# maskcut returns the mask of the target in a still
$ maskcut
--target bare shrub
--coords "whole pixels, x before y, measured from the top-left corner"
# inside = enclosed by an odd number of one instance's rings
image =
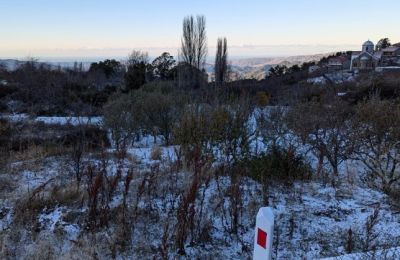
[[[313,101],[308,103],[300,104],[289,111],[290,123],[290,128],[300,137],[302,141],[310,146],[312,151],[319,160],[319,164],[317,170],[318,175],[322,169],[322,164],[325,157],[330,165],[333,173],[333,177],[337,177],[339,173],[338,166],[351,156],[354,148],[353,139],[351,137],[353,133],[350,123],[352,111],[348,104],[340,100],[336,99],[328,104],[318,103]]]
[[[186,108],[179,122],[176,124],[174,132],[175,142],[181,145],[182,152],[188,161],[192,158],[197,149],[200,149],[203,157],[208,157],[214,159],[218,158],[226,164],[230,164],[249,155],[250,151],[249,145],[250,141],[250,134],[248,124],[248,119],[251,112],[248,101],[245,97],[234,104],[216,104],[212,105],[204,104],[192,104]]]
[[[371,184],[380,188],[385,192],[389,194],[395,190],[396,186],[400,190],[399,184],[400,180],[399,167],[400,169],[400,147],[399,143],[400,135],[400,106],[397,101],[381,101],[376,96],[367,101],[361,103],[357,106],[355,119],[353,119],[356,144],[355,155],[354,157],[363,163],[366,167],[369,174],[367,177]]]
[[[298,145],[298,141],[296,137],[291,130],[288,125],[289,120],[291,119],[288,114],[288,107],[277,106],[273,107],[267,107],[260,111],[260,113],[256,119],[257,121],[258,130],[260,133],[264,143],[268,147],[274,146],[277,147],[281,147],[285,149],[296,149]]]
[[[170,222],[168,221],[166,221],[163,228],[163,234],[161,239],[161,243],[159,247],[159,251],[161,258],[165,260],[170,259],[170,247],[169,242],[171,234],[169,233],[171,232],[170,227]]]
[[[79,121],[77,126],[76,126],[70,130],[70,134],[65,137],[65,144],[70,146],[71,150],[70,154],[71,162],[78,187],[80,185],[82,178],[83,173],[83,169],[85,165],[85,154],[94,149],[98,149],[105,148],[108,143],[108,139],[104,136],[104,132],[98,128],[90,125],[90,118],[85,122],[82,120]]]
[[[117,165],[117,169],[115,173],[109,171],[108,164],[109,163],[104,153],[103,152],[100,165],[89,165],[86,169],[85,174],[87,181],[87,199],[88,211],[86,223],[88,229],[92,230],[106,226],[108,226],[110,218],[110,204],[116,194],[119,184],[124,174],[123,165],[123,158],[119,158],[119,162]],[[127,171],[126,175],[130,176],[130,171]]]
[[[116,148],[124,146],[133,138],[138,140],[141,134],[152,134],[155,143],[157,136],[161,136],[166,145],[169,145],[171,140],[173,127],[180,115],[184,98],[173,93],[164,93],[162,88],[169,87],[169,83],[161,82],[147,85],[145,89],[133,91],[128,94],[122,94],[111,99],[104,107],[105,115],[105,123],[111,130],[113,139],[114,139]]]
[[[88,166],[86,175],[88,176],[87,192],[88,194],[88,209],[89,207],[87,222],[88,229],[93,229],[97,227],[106,225],[108,222],[108,208],[107,202],[105,196],[105,187],[104,172],[99,169],[95,166]]]
[[[250,137],[253,133],[248,129],[250,128],[248,122],[251,111],[248,99],[246,97],[242,97],[234,103],[225,105],[216,106],[211,112],[210,119],[211,123],[209,131],[210,131],[210,135],[209,139],[212,145],[218,149],[223,157],[223,162],[229,165],[250,155]]]
[[[347,253],[349,254],[353,252],[354,248],[354,239],[353,232],[351,228],[349,228],[347,232],[346,240],[345,244],[345,248],[346,252]]]
[[[240,222],[240,218],[242,211],[243,207],[242,194],[240,182],[240,176],[241,175],[237,174],[236,175],[231,177],[229,192],[230,203],[230,207],[229,211],[231,227],[230,225],[230,232],[234,234],[238,234],[238,230]]]
[[[376,240],[378,236],[375,229],[379,221],[380,205],[378,205],[374,210],[372,214],[368,217],[365,223],[365,230],[363,242],[363,247],[364,251],[374,250],[376,245],[375,244]]]
[[[117,150],[122,147],[126,147],[131,138],[140,134],[140,128],[142,125],[141,111],[138,105],[139,100],[135,99],[132,99],[130,95],[114,95],[105,105],[103,109],[104,111],[104,117],[105,125],[111,130],[111,134],[114,141],[114,144]]]
[[[180,223],[177,225],[175,243],[176,241],[176,247],[178,251],[178,254],[185,255],[185,245],[187,237],[194,224],[194,216],[196,212],[195,205],[196,198],[199,186],[199,178],[198,174],[194,174],[192,181],[184,195],[182,197],[177,213],[177,223]]]
[[[169,146],[171,141],[172,135],[173,127],[180,115],[184,98],[180,96],[176,96],[170,93],[162,93],[158,90],[153,92],[145,93],[142,94],[143,100],[143,113],[145,117],[145,129],[152,134],[155,141],[156,135],[161,135],[165,144]]]
[[[199,238],[199,236],[204,235],[204,226],[205,222],[203,220],[203,209],[205,194],[205,190],[208,186],[209,178],[206,172],[209,170],[210,161],[204,159],[200,148],[195,148],[193,152],[193,157],[191,163],[193,170],[193,174],[187,186],[181,195],[176,217],[176,222],[178,223],[175,229],[175,245],[178,251],[178,254],[185,255],[185,244],[188,238],[189,234],[191,234],[191,243],[195,243]],[[197,202],[199,190],[203,183],[203,192],[200,198],[200,206]]]
[[[201,149],[201,155],[211,154],[211,150],[210,146],[209,141],[210,130],[208,117],[210,109],[211,108],[207,105],[192,104],[187,106],[184,111],[179,121],[174,128],[174,134],[175,142],[181,146],[180,152],[182,152],[185,157],[186,161],[191,161],[193,154],[196,149]]]
[[[49,208],[55,206],[55,202],[51,196],[45,191],[46,186],[54,180],[50,179],[33,190],[32,192],[25,194],[25,196],[16,201],[14,211],[15,209],[14,223],[24,225],[30,228],[35,229],[35,224],[37,224],[37,215],[45,208]]]

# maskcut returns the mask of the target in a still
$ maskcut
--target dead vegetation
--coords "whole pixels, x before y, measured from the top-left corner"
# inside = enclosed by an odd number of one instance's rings
[[[337,255],[339,249],[348,253],[371,251],[398,245],[396,233],[391,239],[380,241],[378,230],[389,222],[389,215],[396,211],[396,195],[398,191],[398,140],[397,102],[371,98],[354,106],[342,100],[325,98],[273,109],[265,106],[267,94],[258,94],[262,107],[256,107],[247,96],[223,98],[207,97],[177,107],[178,112],[167,125],[161,126],[171,115],[171,101],[179,95],[171,90],[157,90],[144,93],[135,93],[135,97],[145,96],[152,101],[148,106],[149,110],[139,118],[140,128],[129,121],[136,105],[123,110],[130,101],[126,96],[106,108],[114,136],[129,130],[129,138],[122,135],[109,149],[105,130],[86,125],[66,126],[47,125],[29,122],[15,124],[3,121],[0,141],[8,147],[2,151],[4,170],[0,176],[0,193],[5,206],[0,208],[0,220],[4,228],[0,238],[1,254],[9,258],[104,258],[155,257],[166,259],[183,257],[218,258],[227,257],[246,258],[251,256],[254,218],[259,207],[269,205],[275,208],[280,224],[275,228],[274,255],[278,258],[298,258],[319,247],[316,257]],[[351,160],[356,160],[367,167],[366,178],[359,178],[361,168],[344,170],[342,166]],[[376,194],[364,186],[384,191],[392,197],[392,202],[382,193],[371,198],[366,191]],[[367,216],[351,225],[344,225],[348,216],[354,217],[358,215]],[[170,95],[160,107],[152,107],[161,94]],[[356,196],[360,190],[374,203],[360,205],[364,200]],[[149,138],[151,146],[142,147],[141,137]],[[165,108],[165,118],[151,117]],[[145,156],[134,152],[142,149],[147,151]],[[295,247],[292,242],[304,239]],[[174,151],[168,159],[166,151]],[[326,233],[334,233],[334,240]],[[382,201],[382,207],[377,207],[377,202]],[[174,148],[161,144],[174,144]],[[29,249],[20,251],[27,244]]]

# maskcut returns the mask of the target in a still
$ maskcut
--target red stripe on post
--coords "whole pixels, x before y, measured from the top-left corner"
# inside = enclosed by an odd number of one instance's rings
[[[267,233],[261,229],[259,228],[258,227],[257,236],[257,244],[263,248],[266,249],[267,245]]]

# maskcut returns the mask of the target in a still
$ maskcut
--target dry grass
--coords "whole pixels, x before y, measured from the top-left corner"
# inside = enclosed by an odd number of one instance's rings
[[[9,175],[4,174],[0,175],[0,195],[1,195],[12,192],[16,187],[17,186],[15,182],[11,177],[10,175]]]
[[[66,185],[57,185],[52,188],[51,193],[51,197],[57,204],[67,206],[72,206],[81,204],[84,198],[84,191],[79,187],[78,187],[77,183],[70,183]]]
[[[139,157],[135,155],[130,153],[127,153],[126,156],[127,160],[133,164],[139,164],[141,160],[139,159],[141,158],[137,158]]]
[[[153,160],[161,160],[162,158],[162,151],[161,147],[157,146],[154,146],[152,149],[150,157]]]
[[[56,244],[54,240],[54,237],[50,234],[41,233],[39,237],[35,240],[37,240],[34,246],[28,247],[27,251],[26,256],[23,257],[26,259],[36,260],[49,259],[57,259],[57,255]]]
[[[13,221],[17,224],[24,225],[29,228],[35,229],[37,225],[37,216],[43,209],[47,208],[51,208],[55,206],[56,202],[49,194],[46,190],[48,184],[51,183],[52,179],[44,183],[36,188],[31,192],[26,193],[25,195],[16,201],[14,207],[15,213]]]
[[[30,146],[26,149],[22,151],[18,152],[11,152],[10,155],[10,162],[26,161],[39,160],[43,159],[50,156],[55,156],[64,154],[67,152],[65,147],[59,146],[61,145],[49,146],[33,145],[31,146]]]

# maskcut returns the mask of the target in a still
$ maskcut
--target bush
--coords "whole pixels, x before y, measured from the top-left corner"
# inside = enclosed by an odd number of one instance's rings
[[[264,91],[258,91],[256,94],[256,96],[257,102],[256,102],[258,106],[263,107],[267,106],[270,102],[270,98],[269,94]]]
[[[11,127],[8,121],[4,119],[0,119],[0,165],[6,160],[9,154],[10,139],[11,133]]]
[[[138,100],[132,99],[129,95],[124,94],[120,95],[116,95],[111,98],[104,107],[104,120],[106,127],[110,129],[116,147],[119,148],[126,145],[126,144],[134,135],[138,135],[142,124],[141,113],[139,113],[138,104],[137,106]]]
[[[296,180],[308,180],[311,176],[311,167],[304,157],[296,154],[291,150],[285,150],[278,147],[274,146],[268,152],[241,162],[242,166],[246,168],[249,175],[256,180],[264,183],[272,181],[283,182],[287,184],[292,184]]]
[[[53,179],[51,179],[37,187],[31,192],[29,192],[22,197],[16,201],[14,209],[15,213],[13,220],[14,224],[19,224],[27,227],[33,230],[37,230],[38,218],[37,220],[38,215],[43,209],[47,208],[47,209],[55,207],[56,203],[46,190],[49,183],[53,181]]]
[[[388,194],[395,191],[400,187],[400,175],[399,171],[400,167],[399,163],[400,153],[399,138],[400,140],[400,103],[396,100],[383,100],[375,96],[364,102],[357,105],[356,110],[356,114],[353,120],[354,136],[355,142],[354,157],[363,163],[367,170],[367,179],[374,186],[381,189]]]
[[[247,156],[250,152],[249,141],[249,131],[248,120],[251,110],[246,98],[234,104],[194,104],[187,106],[179,121],[174,128],[174,141],[180,145],[185,156],[190,160],[191,154],[200,148],[202,155],[216,159],[218,158],[229,164]]]
[[[128,94],[122,94],[111,99],[104,107],[105,125],[110,128],[117,147],[126,143],[134,137],[139,138],[142,133],[151,134],[155,141],[157,136],[162,136],[166,145],[169,145],[171,141],[173,126],[179,117],[183,106],[184,100],[183,96],[178,96],[174,93],[169,92],[170,83],[160,84],[148,84],[140,90],[133,91]]]

